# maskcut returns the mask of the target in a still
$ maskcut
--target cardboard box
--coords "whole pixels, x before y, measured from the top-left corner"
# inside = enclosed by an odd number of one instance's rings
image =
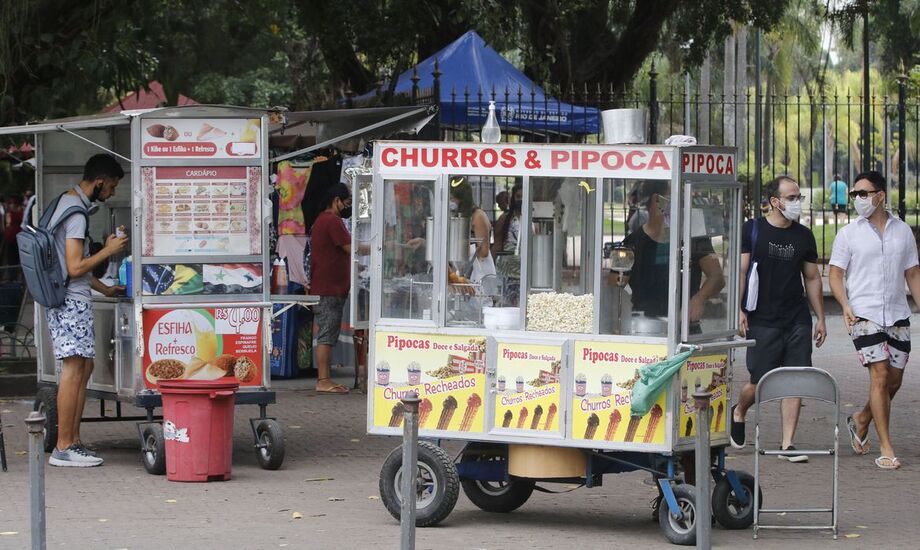
[[[586,455],[582,450],[569,448],[510,444],[508,451],[508,463],[509,474],[520,477],[535,478],[563,478],[584,477],[586,472]]]

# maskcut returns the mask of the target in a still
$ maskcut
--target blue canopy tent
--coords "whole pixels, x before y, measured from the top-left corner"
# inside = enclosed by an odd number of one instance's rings
[[[599,132],[599,112],[596,108],[573,105],[548,96],[541,88],[488,45],[476,32],[471,30],[443,49],[398,76],[394,94],[410,96],[412,91],[412,77],[417,74],[419,90],[433,89],[436,59],[440,73],[440,124],[456,127],[479,127],[486,121],[488,106],[494,89],[499,123],[504,131],[521,131],[543,133],[590,134]],[[353,99],[357,105],[369,103],[389,89],[389,82],[380,87]]]

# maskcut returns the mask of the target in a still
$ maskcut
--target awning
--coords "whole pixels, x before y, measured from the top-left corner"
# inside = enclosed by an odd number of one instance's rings
[[[271,142],[281,142],[283,137],[291,136],[312,137],[316,140],[315,144],[272,158],[274,162],[303,155],[315,150],[335,145],[342,149],[357,150],[362,142],[389,137],[398,134],[417,134],[437,113],[437,106],[403,107],[369,108],[295,112],[285,113],[286,124],[271,124],[270,137]]]

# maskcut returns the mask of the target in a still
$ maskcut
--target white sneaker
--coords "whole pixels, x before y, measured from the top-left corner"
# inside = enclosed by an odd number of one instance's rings
[[[103,459],[89,454],[81,446],[73,445],[67,449],[62,451],[55,448],[49,460],[49,465],[60,467],[95,467],[103,464]]]

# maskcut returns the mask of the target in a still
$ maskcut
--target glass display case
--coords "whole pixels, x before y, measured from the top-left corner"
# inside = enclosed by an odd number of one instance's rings
[[[372,218],[369,272],[371,280],[370,361],[374,370],[367,424],[372,433],[394,434],[399,425],[398,400],[407,391],[416,391],[422,399],[420,425],[423,434],[522,442],[538,439],[557,445],[610,449],[672,449],[688,441],[692,419],[677,384],[667,388],[651,417],[629,420],[629,394],[639,367],[672,355],[694,342],[700,351],[692,376],[709,380],[727,410],[728,350],[736,346],[739,238],[740,232],[740,187],[733,173],[707,169],[735,162],[731,150],[666,146],[618,146],[380,142],[375,145]],[[714,441],[727,442],[724,413],[713,426]],[[492,200],[499,189],[508,191],[508,210],[497,210]],[[694,154],[706,157],[698,162],[684,162]]]

